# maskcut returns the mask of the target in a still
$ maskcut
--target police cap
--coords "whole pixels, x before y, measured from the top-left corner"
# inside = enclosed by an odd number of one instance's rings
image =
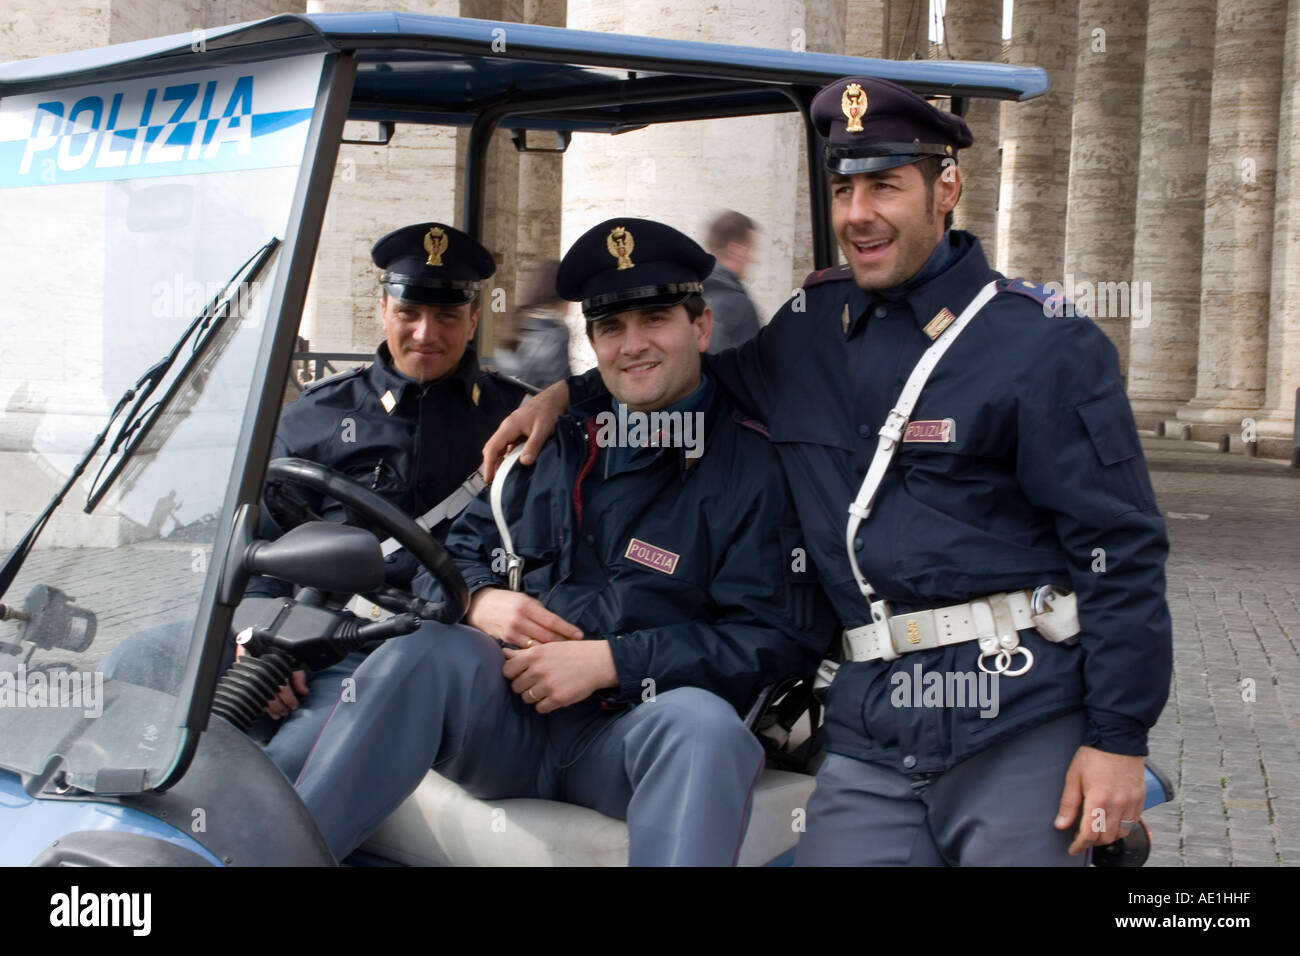
[[[580,301],[588,324],[627,310],[679,304],[692,294],[702,292],[704,280],[712,270],[716,260],[688,236],[665,224],[637,218],[617,218],[605,221],[584,233],[573,245],[561,261],[556,277],[557,292],[564,300]]]
[[[814,124],[825,141],[825,161],[829,171],[846,175],[875,172],[915,162],[931,155],[955,157],[955,151],[972,145],[973,137],[964,120],[955,114],[938,109],[918,95],[890,81],[868,77],[844,77],[824,87],[813,100],[811,111]]]
[[[375,265],[384,270],[380,280],[390,295],[400,300],[429,305],[462,304],[472,301],[478,293],[480,282],[495,273],[495,263],[490,253],[479,243],[462,231],[441,223],[425,222],[400,228],[380,238],[372,247],[371,256]]]

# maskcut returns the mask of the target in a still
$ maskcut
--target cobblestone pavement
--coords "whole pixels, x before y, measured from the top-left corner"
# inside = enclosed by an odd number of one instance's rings
[[[1151,759],[1173,780],[1175,800],[1144,814],[1155,841],[1149,865],[1300,865],[1300,472],[1277,463],[1223,455],[1199,444],[1144,439],[1154,486],[1169,527],[1168,597],[1174,625],[1174,675],[1169,702],[1151,737]],[[122,552],[108,549],[36,550],[10,593],[23,595],[36,581],[79,582],[71,590],[79,604],[97,609],[100,630],[93,647],[79,659],[62,652],[44,652],[89,668],[127,634],[186,616],[201,587],[207,549],[180,544],[137,547],[129,582],[122,579]]]
[[[1171,543],[1168,571],[1168,597],[1174,630],[1174,674],[1169,701],[1151,737],[1151,759],[1170,776],[1178,793],[1172,802],[1143,815],[1154,836],[1150,865],[1300,865],[1300,472],[1277,463],[1226,456],[1189,443],[1144,439],[1157,500],[1167,519]]]

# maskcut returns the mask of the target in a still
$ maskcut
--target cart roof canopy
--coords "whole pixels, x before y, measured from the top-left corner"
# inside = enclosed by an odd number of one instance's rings
[[[348,118],[468,126],[485,112],[504,127],[617,133],[660,122],[794,111],[817,89],[839,76],[867,73],[899,83],[923,95],[1025,100],[1047,92],[1047,76],[1039,67],[951,61],[894,61],[628,36],[532,25],[391,12],[284,15],[261,21],[4,64],[0,64],[0,97],[52,86],[74,85],[305,52],[354,51],[359,64]]]

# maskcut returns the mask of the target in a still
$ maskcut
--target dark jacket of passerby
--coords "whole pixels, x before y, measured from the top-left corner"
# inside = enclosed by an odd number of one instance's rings
[[[738,277],[721,265],[716,265],[703,284],[703,292],[706,302],[713,312],[713,331],[708,352],[714,354],[743,343],[756,335],[760,327],[757,311],[744,286]]]
[[[521,321],[519,343],[513,354],[513,376],[539,390],[567,377],[570,373],[569,353],[570,333],[562,315],[547,309],[532,309],[525,312]]]

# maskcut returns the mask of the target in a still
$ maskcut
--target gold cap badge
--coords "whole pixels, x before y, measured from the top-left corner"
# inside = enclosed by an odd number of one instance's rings
[[[634,247],[634,241],[631,232],[622,226],[618,226],[611,230],[607,238],[607,247],[610,254],[618,259],[617,269],[621,270],[633,268],[634,264],[630,257]]]
[[[844,90],[841,100],[841,108],[848,121],[846,131],[851,133],[864,131],[861,120],[868,107],[868,97],[859,83],[850,83]]]
[[[430,228],[424,239],[424,248],[428,252],[427,265],[434,266],[442,266],[442,254],[448,249],[449,241],[443,229],[435,226]]]

